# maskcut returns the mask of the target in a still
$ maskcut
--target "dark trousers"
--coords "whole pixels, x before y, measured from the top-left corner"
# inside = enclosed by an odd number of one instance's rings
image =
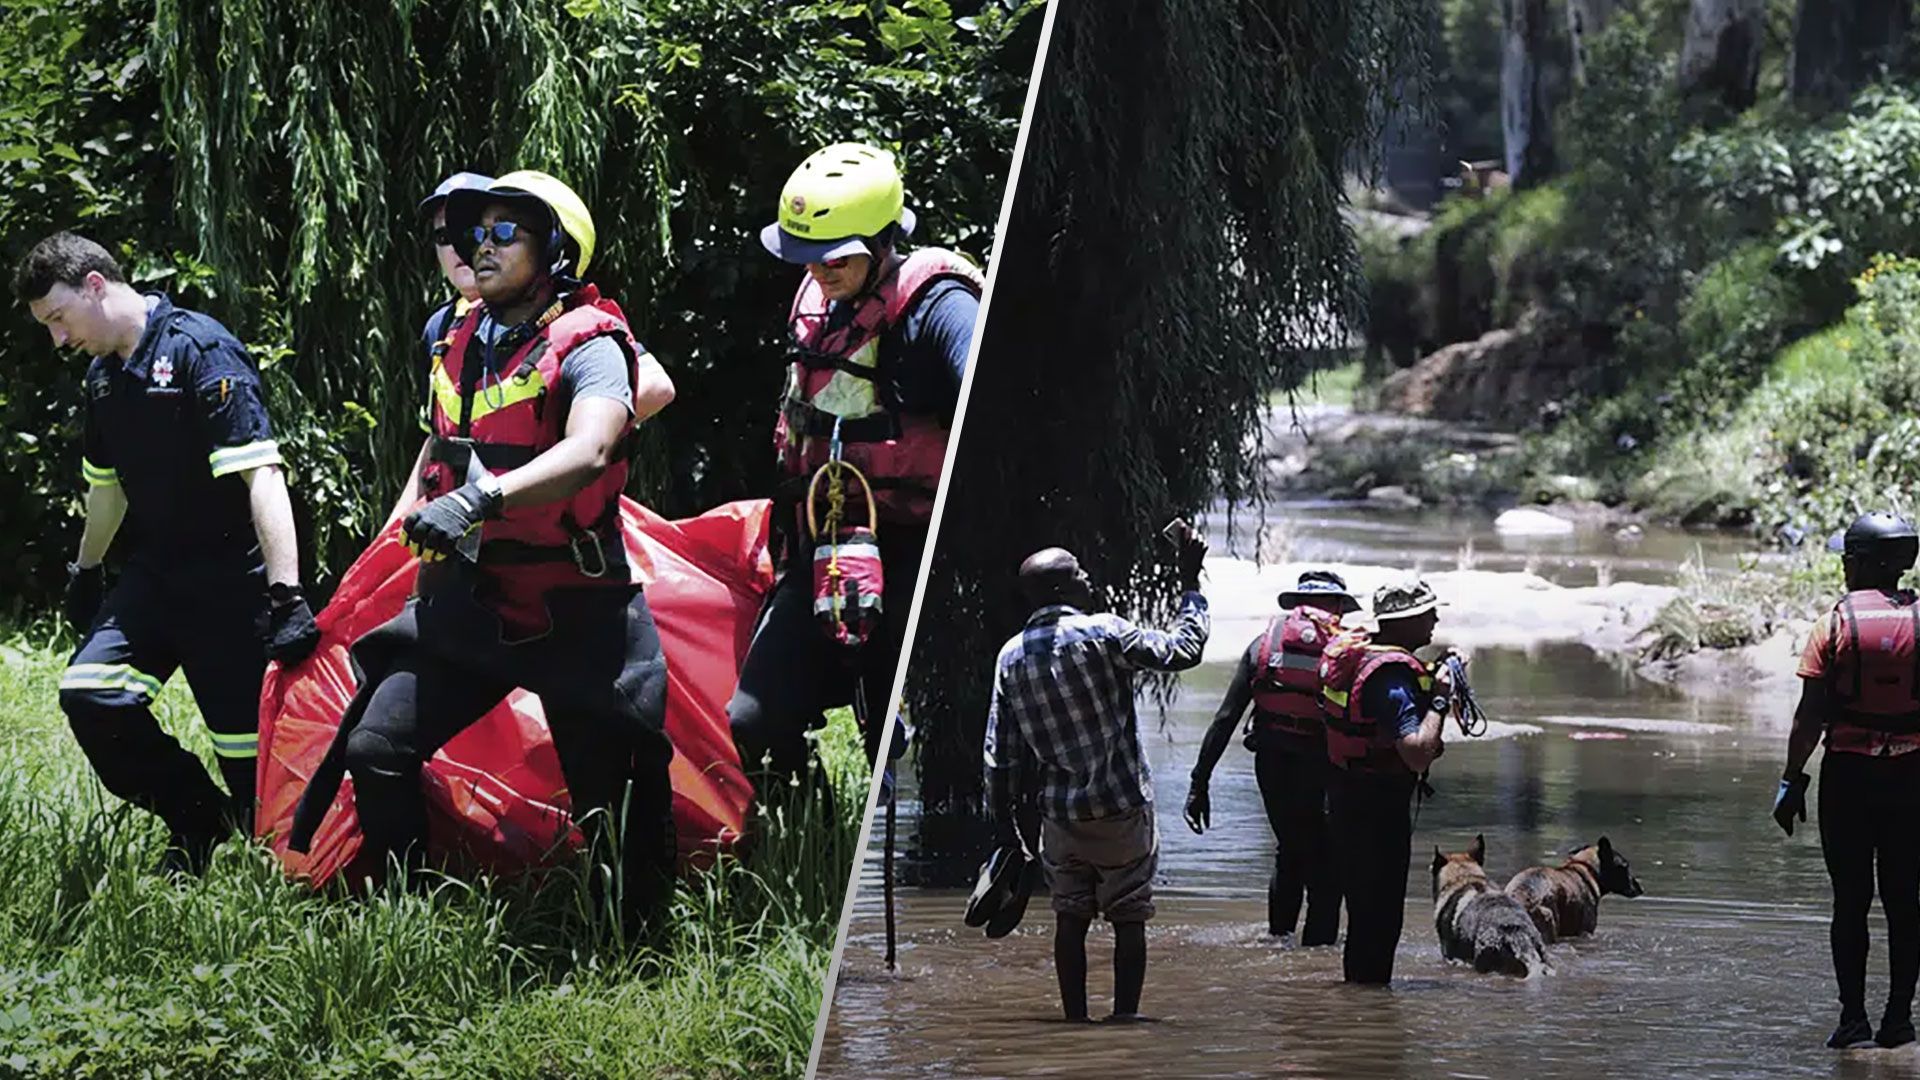
[[[1337,872],[1330,858],[1326,798],[1327,773],[1331,770],[1323,745],[1309,744],[1301,746],[1269,745],[1279,741],[1268,735],[1255,755],[1255,773],[1276,842],[1275,864],[1268,891],[1269,932],[1275,935],[1294,932],[1305,894],[1308,913],[1300,944],[1308,946],[1328,945],[1337,941],[1341,893]]]
[[[1818,798],[1818,824],[1822,849],[1834,892],[1830,941],[1842,1013],[1848,1017],[1865,1017],[1865,976],[1869,946],[1868,918],[1877,883],[1887,922],[1890,977],[1886,1014],[1891,1018],[1908,1017],[1920,967],[1920,754],[1881,758],[1857,754],[1828,752],[1822,762]]]
[[[676,852],[669,767],[673,752],[664,730],[666,673],[658,635],[643,596],[591,599],[573,610],[591,612],[575,619],[556,611],[552,635],[537,644],[506,646],[456,660],[423,614],[420,639],[401,648],[378,676],[361,719],[346,741],[345,761],[354,780],[357,817],[371,852],[418,865],[428,834],[421,768],[442,747],[520,686],[539,695],[577,819],[596,859],[606,858],[607,827],[618,819],[625,914],[646,917],[668,896]]]
[[[877,531],[885,576],[882,617],[876,633],[862,648],[851,654],[830,639],[812,611],[811,549],[804,545],[789,558],[772,594],[742,666],[738,687],[728,706],[729,722],[744,767],[750,776],[793,776],[806,769],[807,731],[823,726],[827,709],[852,703],[857,689],[863,696],[866,724],[863,733],[870,762],[877,756],[879,739],[890,719],[891,694],[927,533],[926,528],[883,523]]]
[[[165,569],[136,557],[119,577],[61,679],[58,698],[76,739],[107,791],[163,818],[176,840],[216,837],[232,824],[250,825],[254,797],[260,691],[266,661],[262,639],[267,603],[263,568],[251,559],[232,565],[170,566]],[[150,709],[161,688],[176,670],[183,670],[212,739],[226,791],[214,783],[199,759],[163,730]]]
[[[1417,781],[1411,776],[1330,769],[1328,785],[1331,839],[1349,920],[1343,956],[1344,977],[1349,982],[1386,985],[1391,979],[1396,950],[1402,929],[1411,852],[1411,798]]]

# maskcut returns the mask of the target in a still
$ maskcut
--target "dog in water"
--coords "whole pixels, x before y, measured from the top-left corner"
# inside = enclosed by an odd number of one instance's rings
[[[1643,894],[1642,886],[1632,873],[1627,859],[1602,835],[1597,843],[1576,850],[1560,868],[1537,866],[1522,871],[1509,881],[1504,892],[1522,905],[1547,943],[1592,933],[1596,927],[1601,896],[1612,894],[1632,898]]]
[[[1505,974],[1524,978],[1548,967],[1542,936],[1520,903],[1493,886],[1484,871],[1485,839],[1477,835],[1467,852],[1445,855],[1436,846],[1432,866],[1436,931],[1445,957],[1470,962],[1477,972]]]

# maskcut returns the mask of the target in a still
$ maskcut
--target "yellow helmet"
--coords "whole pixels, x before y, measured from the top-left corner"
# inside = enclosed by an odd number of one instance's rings
[[[916,218],[904,205],[902,178],[892,153],[866,144],[840,142],[808,156],[791,175],[782,190],[777,221],[761,231],[761,243],[772,255],[791,263],[821,262],[847,254],[868,254],[865,238],[881,235],[897,224],[900,236],[910,235]]]
[[[502,176],[483,188],[454,190],[447,197],[446,212],[449,229],[457,240],[468,235],[489,203],[533,202],[546,211],[554,231],[547,241],[553,271],[580,278],[587,270],[596,251],[597,234],[592,217],[584,201],[565,183],[547,173],[535,170],[517,170]],[[578,258],[568,259],[563,241],[571,241]],[[463,259],[471,252],[470,243],[461,249]]]

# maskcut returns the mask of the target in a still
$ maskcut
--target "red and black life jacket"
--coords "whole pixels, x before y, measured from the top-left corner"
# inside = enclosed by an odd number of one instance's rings
[[[829,458],[837,425],[843,458],[856,466],[874,486],[881,520],[923,524],[929,520],[945,459],[948,433],[945,419],[902,412],[885,383],[890,356],[882,356],[886,336],[905,319],[932,285],[941,280],[957,280],[978,295],[984,285],[980,271],[958,254],[926,247],[910,253],[862,300],[846,323],[827,330],[831,305],[812,275],[804,277],[791,309],[789,323],[793,346],[788,380],[774,436],[776,457],[782,473],[802,487]]]
[[[1401,647],[1375,643],[1365,630],[1344,631],[1324,648],[1319,669],[1328,758],[1333,766],[1365,772],[1411,773],[1397,749],[1398,731],[1367,715],[1362,705],[1367,680],[1386,667],[1397,666],[1409,668],[1415,678],[1419,696],[1417,703],[1423,714],[1430,706],[1433,681],[1428,669],[1412,652]]]
[[[1899,754],[1920,748],[1920,598],[1910,591],[1887,593],[1876,590],[1849,592],[1832,610],[1830,636],[1834,652],[1827,679],[1838,713],[1828,729],[1827,746],[1830,751],[1878,755]]]
[[[612,338],[626,355],[630,385],[637,395],[639,360],[647,352],[635,339],[618,305],[584,284],[527,327],[508,332],[494,347],[513,350],[506,365],[485,371],[485,347],[474,340],[486,305],[477,303],[454,322],[446,339],[436,346],[431,373],[433,435],[422,477],[422,492],[428,499],[464,485],[480,467],[496,476],[529,463],[563,439],[567,409],[551,395],[567,355],[595,338]],[[551,589],[578,586],[631,586],[631,576],[619,527],[619,497],[628,479],[628,457],[623,451],[588,485],[570,497],[537,506],[516,507],[481,525],[477,562],[493,586],[492,604],[514,635],[537,636],[550,628],[545,596]]]
[[[1325,646],[1341,631],[1339,615],[1303,605],[1273,619],[1259,644],[1254,660],[1251,687],[1254,705],[1254,731],[1259,734],[1276,733],[1319,741],[1324,732],[1319,663]]]

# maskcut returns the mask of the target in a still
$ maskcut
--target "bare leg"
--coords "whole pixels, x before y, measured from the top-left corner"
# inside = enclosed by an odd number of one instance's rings
[[[1090,918],[1060,913],[1057,917],[1055,944],[1055,961],[1064,1014],[1067,1021],[1084,1021],[1088,1019],[1086,938],[1091,924]]]

